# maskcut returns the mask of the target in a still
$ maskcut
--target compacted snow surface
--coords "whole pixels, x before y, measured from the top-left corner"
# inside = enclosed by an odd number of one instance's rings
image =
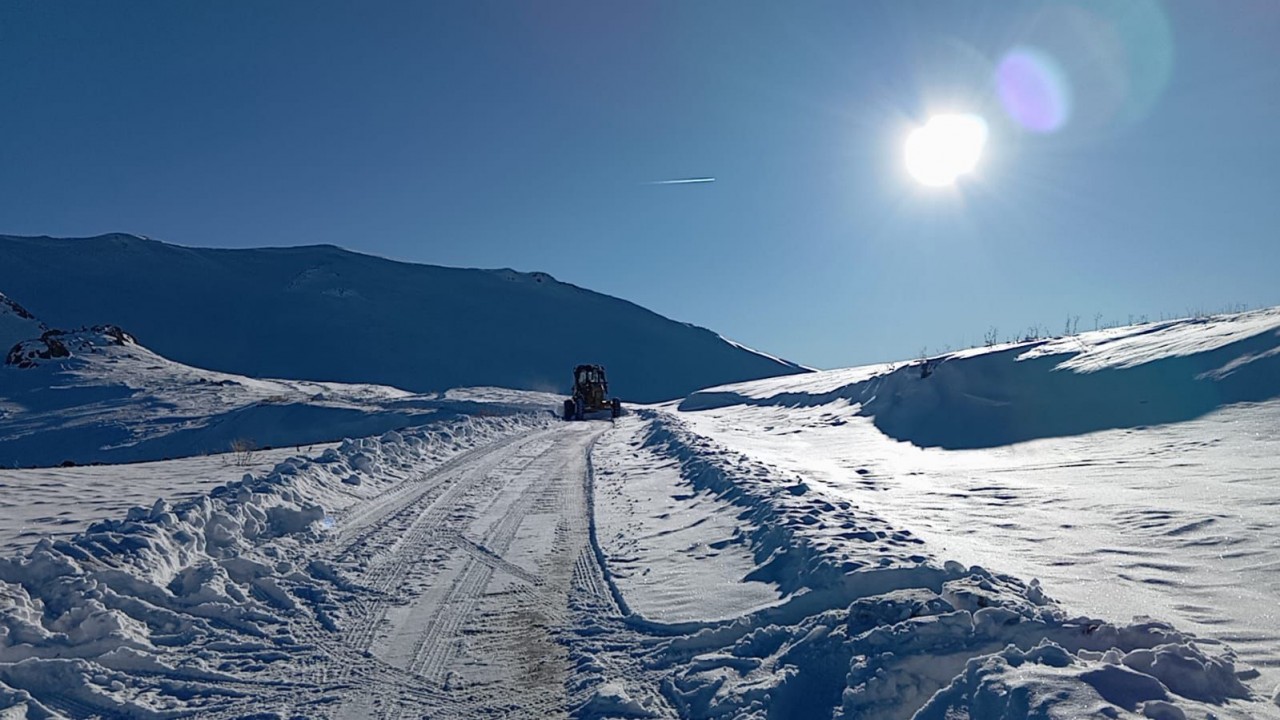
[[[84,468],[9,471],[0,499],[36,520],[57,515],[23,505],[25,496],[61,498],[71,518],[60,534],[42,540],[6,529],[11,556],[0,562],[0,713],[17,717],[452,717],[1141,718],[1275,718],[1277,524],[1278,354],[1280,313],[1265,312],[1107,332],[1047,343],[973,351],[911,364],[841,370],[709,389],[666,407],[633,407],[617,422],[559,422],[545,409],[546,397],[492,389],[454,391],[433,397],[449,409],[424,415],[419,427],[318,447],[228,480],[216,457]],[[95,491],[78,506],[67,487],[110,479],[138,504],[120,514]]]

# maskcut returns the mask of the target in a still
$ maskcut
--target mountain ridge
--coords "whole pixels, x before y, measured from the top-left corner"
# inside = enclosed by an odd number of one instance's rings
[[[614,392],[627,400],[645,402],[673,399],[710,385],[806,371],[804,367],[746,348],[702,327],[665,318],[637,304],[554,279],[547,272],[448,267],[404,262],[325,245],[260,248],[193,248],[120,232],[83,238],[64,238],[0,235],[0,288],[57,328],[112,323],[126,328],[159,354],[185,364],[249,376],[389,385],[420,392],[484,385],[559,392],[567,390],[573,365],[593,361],[606,365]]]

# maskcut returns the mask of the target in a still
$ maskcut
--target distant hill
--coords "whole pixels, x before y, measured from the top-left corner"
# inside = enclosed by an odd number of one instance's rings
[[[34,316],[22,319],[39,327],[38,336],[14,344],[0,359],[0,468],[46,466],[63,463],[132,462],[268,447],[307,444],[375,434],[482,409],[488,415],[535,411],[551,416],[559,407],[560,397],[540,393],[477,388],[419,395],[378,385],[259,379],[200,369],[173,362],[146,349],[121,327],[105,325],[70,330],[46,329]],[[19,313],[0,299],[0,328]]]
[[[543,273],[449,268],[397,262],[328,246],[250,249],[206,249],[181,247],[130,235],[117,234],[79,239],[0,236],[0,288],[55,328],[113,324],[124,327],[151,350],[180,363],[248,376],[388,385],[418,392],[468,386],[498,386],[556,392],[567,390],[573,365],[589,361],[606,365],[613,392],[628,401],[647,402],[678,398],[702,387],[804,371],[801,367],[740,346],[702,328],[669,320],[634,304],[558,281]]]

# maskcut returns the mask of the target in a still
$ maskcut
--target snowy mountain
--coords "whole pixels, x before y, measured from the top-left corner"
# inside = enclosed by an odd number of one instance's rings
[[[495,386],[564,392],[574,364],[594,361],[607,367],[612,391],[628,401],[668,400],[711,385],[804,371],[799,366],[747,349],[702,328],[671,321],[633,304],[558,281],[544,273],[446,268],[397,262],[326,246],[240,250],[186,248],[118,233],[83,240],[0,236],[0,286],[47,322],[63,328],[112,323],[125,327],[161,355],[181,363],[249,376],[382,384],[420,392],[467,386]]]
[[[535,409],[555,410],[561,398],[532,392],[468,390],[421,395],[383,386],[249,378],[195,368],[169,360],[140,345],[130,334],[116,326],[95,326],[73,331],[49,330],[31,315],[22,318],[26,328],[41,330],[39,336],[13,344],[0,367],[0,467],[50,466],[63,463],[132,462],[228,452],[233,445],[246,451],[360,437],[451,416],[474,405],[473,397],[487,401],[487,412],[512,412]]]

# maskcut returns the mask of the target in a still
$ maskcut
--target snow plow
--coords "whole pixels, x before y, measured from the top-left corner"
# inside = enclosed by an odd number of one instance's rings
[[[564,401],[563,420],[582,420],[588,416],[608,411],[611,418],[618,418],[622,411],[619,398],[607,398],[608,386],[603,365],[583,365],[576,366],[574,373],[574,383],[572,397]]]

